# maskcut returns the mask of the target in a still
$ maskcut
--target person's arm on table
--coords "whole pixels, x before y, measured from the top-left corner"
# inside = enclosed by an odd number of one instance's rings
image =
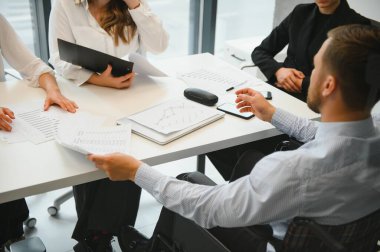
[[[297,93],[301,93],[302,89],[303,79],[304,81],[305,76],[302,72],[297,70],[293,68],[289,68],[281,67],[280,69],[276,71],[275,76],[276,76],[276,80],[275,85],[280,88],[282,88],[289,92]]]
[[[272,105],[258,92],[250,88],[247,88],[236,91],[237,99],[236,98],[237,108],[242,112],[252,112],[260,119],[271,123],[278,129],[289,136],[294,137],[298,140],[302,142],[307,142],[313,139],[315,135],[318,126],[318,122],[313,121],[303,118],[294,115],[279,108],[276,108]]]
[[[49,73],[43,73],[39,78],[39,86],[46,91],[46,96],[44,104],[44,110],[48,110],[51,105],[56,104],[66,111],[73,113],[75,113],[78,107],[75,102],[68,99],[62,95],[57,84],[54,76]],[[11,124],[13,119],[15,119],[14,113],[8,108],[0,107],[0,130],[11,131],[12,129]]]
[[[72,113],[75,113],[77,108],[78,108],[77,104],[73,101],[69,100],[69,99],[62,95],[56,81],[55,77],[49,73],[43,73],[39,78],[39,86],[42,88],[46,91],[46,97],[44,105],[44,110],[48,110],[48,109],[51,105],[56,104],[62,108],[62,109]]]
[[[17,35],[11,26],[4,17],[0,14],[0,24],[2,35],[0,38],[0,43],[1,53],[11,66],[17,70],[22,76],[24,78],[29,81],[30,86],[43,88],[47,94],[44,105],[44,109],[46,110],[53,104],[57,104],[63,109],[70,112],[75,112],[77,107],[76,102],[71,101],[62,95],[59,89],[51,68],[47,66],[44,62],[32,54]],[[2,123],[6,122],[11,123],[11,119],[14,119],[13,112],[8,109],[2,111]],[[9,128],[6,125],[4,129],[12,130],[8,124]]]

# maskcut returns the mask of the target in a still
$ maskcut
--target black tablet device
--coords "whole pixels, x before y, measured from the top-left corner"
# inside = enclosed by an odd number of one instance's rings
[[[58,46],[60,58],[65,61],[82,67],[94,72],[101,73],[106,69],[108,64],[112,66],[112,75],[116,77],[122,76],[126,74],[131,73],[133,68],[133,63],[98,51],[79,45],[60,39],[58,39]]]

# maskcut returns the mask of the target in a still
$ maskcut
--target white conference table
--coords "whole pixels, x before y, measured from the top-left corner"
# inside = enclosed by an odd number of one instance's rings
[[[0,141],[0,203],[61,188],[104,178],[105,174],[99,170],[81,154],[65,148],[52,141],[37,145],[27,142],[8,144]],[[241,119],[230,115],[225,115],[225,117],[166,145],[159,145],[132,133],[131,144],[131,155],[136,157],[151,165],[155,165],[201,154],[278,135],[279,133],[272,125],[255,118],[248,120]],[[106,121],[105,125],[115,125],[115,121],[120,118],[137,112],[172,98],[183,97],[183,90],[188,86],[182,81],[175,78],[153,78],[137,76],[133,84],[129,89],[119,90],[91,85],[85,85],[78,87],[66,80],[58,78],[59,85],[64,95],[77,102],[81,110],[105,117]],[[40,99],[42,104],[45,95],[42,89],[28,87],[26,81],[0,82],[0,106],[6,106],[10,108],[15,104]],[[161,61],[156,64],[166,72],[171,73],[185,69],[206,66],[219,66],[227,64],[209,54],[202,54]],[[306,104],[267,84],[262,83],[256,89],[272,91],[273,97],[273,104],[301,116],[312,119],[316,119],[320,117],[307,108]]]

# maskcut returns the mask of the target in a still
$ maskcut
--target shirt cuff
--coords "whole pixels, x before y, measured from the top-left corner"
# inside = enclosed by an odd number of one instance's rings
[[[129,13],[130,13],[134,21],[138,23],[138,22],[143,20],[147,17],[149,17],[153,15],[152,11],[142,2],[140,0],[140,6],[134,9],[129,9]]]
[[[72,80],[75,85],[80,86],[86,83],[90,78],[94,72],[91,71],[83,68],[78,71],[77,78],[73,79]]]
[[[284,128],[288,127],[289,123],[289,115],[290,113],[280,108],[276,108],[275,112],[272,117],[271,124],[281,131],[283,131]]]
[[[165,177],[165,175],[164,175],[152,168],[148,165],[144,163],[142,163],[138,169],[135,176],[135,184],[136,184],[147,191],[148,193],[153,194],[153,191],[156,183]]]

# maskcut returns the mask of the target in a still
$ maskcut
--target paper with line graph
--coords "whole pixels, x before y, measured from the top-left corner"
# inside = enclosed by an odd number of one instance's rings
[[[154,130],[163,134],[168,134],[185,129],[203,121],[212,117],[218,114],[217,110],[211,109],[202,105],[186,100],[171,100],[153,107],[141,112],[128,117],[131,120],[139,124]]]

